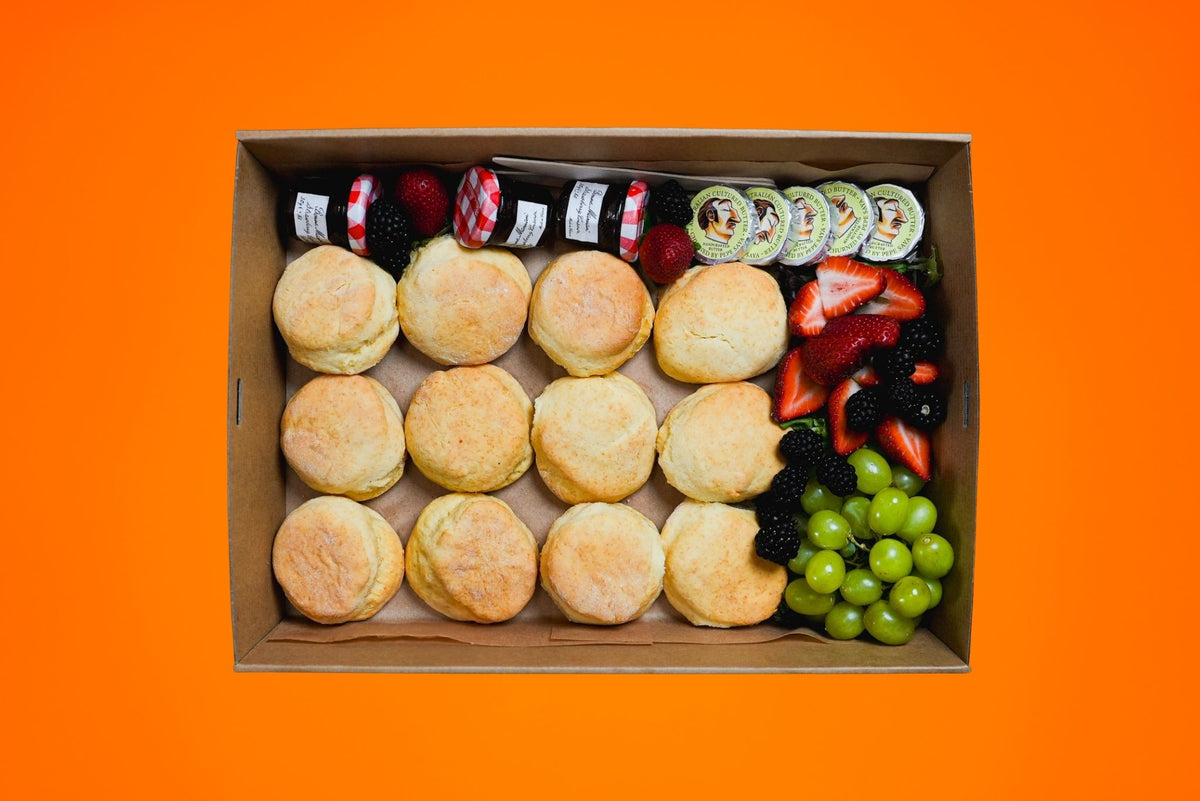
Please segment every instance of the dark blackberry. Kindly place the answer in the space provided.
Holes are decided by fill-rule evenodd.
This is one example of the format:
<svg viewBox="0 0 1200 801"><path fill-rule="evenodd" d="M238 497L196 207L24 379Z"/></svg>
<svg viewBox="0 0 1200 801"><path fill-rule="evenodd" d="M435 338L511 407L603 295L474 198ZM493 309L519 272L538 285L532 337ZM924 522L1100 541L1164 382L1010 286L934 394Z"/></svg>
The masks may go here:
<svg viewBox="0 0 1200 801"><path fill-rule="evenodd" d="M809 468L798 465L788 465L775 475L771 482L770 494L783 506L793 509L798 507L800 503L800 498L809 479Z"/></svg>
<svg viewBox="0 0 1200 801"><path fill-rule="evenodd" d="M649 211L655 221L669 223L682 227L686 227L692 216L690 198L680 185L674 180L670 180L651 191L649 203Z"/></svg>
<svg viewBox="0 0 1200 801"><path fill-rule="evenodd" d="M767 527L774 524L793 524L792 507L780 501L768 492L755 499L755 510L758 523L760 527Z"/></svg>
<svg viewBox="0 0 1200 801"><path fill-rule="evenodd" d="M866 387L850 395L845 404L846 424L852 430L862 432L873 431L883 419L883 404L879 390L874 387Z"/></svg>
<svg viewBox="0 0 1200 801"><path fill-rule="evenodd" d="M919 390L901 412L902 418L916 427L928 431L933 429L945 421L947 414L946 402L932 390Z"/></svg>
<svg viewBox="0 0 1200 801"><path fill-rule="evenodd" d="M821 457L816 466L816 476L819 482L823 484L836 495L844 497L853 493L857 488L857 472L853 465L849 463L845 457L835 453L831 453Z"/></svg>
<svg viewBox="0 0 1200 801"><path fill-rule="evenodd" d="M398 203L388 198L380 198L371 204L368 210L366 220L366 240L371 259L398 277L409 264L409 252L413 243L414 230L411 218Z"/></svg>
<svg viewBox="0 0 1200 801"><path fill-rule="evenodd" d="M927 317L921 317L917 319L902 323L900 336L898 344L909 349L918 361L931 359L943 345L944 337L942 330L938 325Z"/></svg>
<svg viewBox="0 0 1200 801"><path fill-rule="evenodd" d="M780 565L786 565L798 552L800 545L800 537L794 526L790 524L777 524L760 528L755 537L755 552L761 558Z"/></svg>
<svg viewBox="0 0 1200 801"><path fill-rule="evenodd" d="M886 410L894 415L903 417L917 395L918 390L916 385L911 378L901 378L893 381L887 385L885 392Z"/></svg>
<svg viewBox="0 0 1200 801"><path fill-rule="evenodd" d="M806 427L800 426L788 430L781 439L779 445L781 453L788 463L804 467L810 467L814 465L824 450L824 440L819 434Z"/></svg>
<svg viewBox="0 0 1200 801"><path fill-rule="evenodd" d="M916 359L911 350L902 346L876 352L873 358L873 364L876 371L884 381L890 381L901 378L907 378L912 376L916 369Z"/></svg>

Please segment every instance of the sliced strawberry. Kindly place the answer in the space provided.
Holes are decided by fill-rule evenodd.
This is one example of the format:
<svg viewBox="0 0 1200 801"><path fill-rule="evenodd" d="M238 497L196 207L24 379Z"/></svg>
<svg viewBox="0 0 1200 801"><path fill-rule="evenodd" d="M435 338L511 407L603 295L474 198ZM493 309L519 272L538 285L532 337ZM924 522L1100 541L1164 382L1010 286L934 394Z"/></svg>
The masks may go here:
<svg viewBox="0 0 1200 801"><path fill-rule="evenodd" d="M936 380L939 373L936 365L930 362L917 362L915 372L911 377L914 383L919 384L929 384Z"/></svg>
<svg viewBox="0 0 1200 801"><path fill-rule="evenodd" d="M868 443L868 433L852 431L847 425L845 409L846 401L863 387L850 377L838 384L830 394L828 401L828 413L830 437L833 449L840 455L846 455Z"/></svg>
<svg viewBox="0 0 1200 801"><path fill-rule="evenodd" d="M802 346L804 369L813 380L825 386L833 386L856 371L865 361L871 350L877 347L892 347L898 342L900 328L899 323L891 318L878 315L850 315L829 320L819 335L807 339Z"/></svg>
<svg viewBox="0 0 1200 801"><path fill-rule="evenodd" d="M826 319L837 317L848 314L879 295L885 288L884 270L858 262L846 257L830 257L816 268L816 273L823 313Z"/></svg>
<svg viewBox="0 0 1200 801"><path fill-rule="evenodd" d="M797 294L789 311L789 326L792 333L798 336L812 337L819 333L826 326L826 319L823 309L818 282L814 280L805 284Z"/></svg>
<svg viewBox="0 0 1200 801"><path fill-rule="evenodd" d="M908 278L892 269L880 267L880 271L884 278L885 286L880 294L857 309L857 313L882 315L905 321L915 319L924 313L926 305L924 297L920 291Z"/></svg>
<svg viewBox="0 0 1200 801"><path fill-rule="evenodd" d="M772 418L776 423L783 423L814 412L822 408L828 398L828 390L808 377L803 369L801 348L797 347L788 352L781 361L777 369Z"/></svg>
<svg viewBox="0 0 1200 801"><path fill-rule="evenodd" d="M931 450L929 436L924 432L895 417L887 417L878 426L875 433L880 446L887 456L900 462L926 481L932 480L931 463Z"/></svg>
<svg viewBox="0 0 1200 801"><path fill-rule="evenodd" d="M879 375L869 363L862 367L853 374L851 377L863 387L874 386L878 386L881 382Z"/></svg>

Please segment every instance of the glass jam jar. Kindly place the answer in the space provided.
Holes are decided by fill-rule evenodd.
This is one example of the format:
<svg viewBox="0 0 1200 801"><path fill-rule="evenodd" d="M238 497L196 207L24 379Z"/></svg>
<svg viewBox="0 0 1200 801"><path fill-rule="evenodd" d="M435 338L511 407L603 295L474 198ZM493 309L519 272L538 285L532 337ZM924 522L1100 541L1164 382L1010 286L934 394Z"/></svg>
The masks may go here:
<svg viewBox="0 0 1200 801"><path fill-rule="evenodd" d="M347 248L361 256L370 255L366 243L365 221L369 207L382 194L382 184L378 177L369 174L355 176L303 178L282 195L279 210L279 228L288 237L312 245L332 244Z"/></svg>
<svg viewBox="0 0 1200 801"><path fill-rule="evenodd" d="M474 166L465 173L456 191L453 228L456 239L463 247L476 248L494 245L512 248L529 248L547 245L553 242L555 233L553 224L554 200L549 190L544 187L501 177L486 167Z"/></svg>
<svg viewBox="0 0 1200 801"><path fill-rule="evenodd" d="M576 180L565 185L558 199L555 212L556 233L560 239L585 245L618 256L628 262L636 261L642 233L649 194L649 186L641 181L617 184L607 184Z"/></svg>

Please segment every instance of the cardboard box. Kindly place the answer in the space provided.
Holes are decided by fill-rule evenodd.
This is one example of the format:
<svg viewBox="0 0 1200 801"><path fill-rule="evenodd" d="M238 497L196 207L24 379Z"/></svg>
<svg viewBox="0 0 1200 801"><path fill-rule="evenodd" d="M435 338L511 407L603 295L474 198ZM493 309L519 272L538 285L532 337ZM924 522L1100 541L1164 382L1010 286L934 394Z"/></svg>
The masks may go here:
<svg viewBox="0 0 1200 801"><path fill-rule="evenodd" d="M595 672L963 672L969 670L972 606L979 415L978 339L969 136L956 135L868 134L827 132L587 129L469 129L246 132L238 134L232 246L228 429L228 485L231 594L235 669L249 671ZM931 309L946 323L948 344L941 363L950 393L948 419L934 437L935 479L925 493L939 506L938 532L950 539L958 556L942 602L908 646L886 647L869 641L827 642L799 635L749 643L735 634L722 643L668 641L639 644L555 640L563 644L480 645L438 638L396 637L364 623L338 629L358 633L331 643L314 641L326 634L291 613L272 575L270 555L273 537L289 508L289 475L278 446L279 423L288 395L289 358L271 317L271 296L289 255L276 227L277 197L287 178L334 168L384 169L407 163L458 165L485 163L497 156L636 165L645 169L703 174L766 176L784 185L835 175L866 183L888 179L922 183L928 216L925 240L936 248L945 276L930 295ZM562 624L533 620L525 631Z"/></svg>

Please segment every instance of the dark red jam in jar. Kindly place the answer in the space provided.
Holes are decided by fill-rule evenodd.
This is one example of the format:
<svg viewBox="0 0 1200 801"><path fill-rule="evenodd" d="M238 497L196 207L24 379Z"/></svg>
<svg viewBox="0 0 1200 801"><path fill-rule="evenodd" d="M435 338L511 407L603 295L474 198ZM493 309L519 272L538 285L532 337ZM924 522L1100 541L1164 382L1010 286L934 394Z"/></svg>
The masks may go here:
<svg viewBox="0 0 1200 801"><path fill-rule="evenodd" d="M648 186L640 181L618 184L608 184L577 180L565 185L558 199L555 218L558 237L616 255L629 262L637 259L638 244L641 238L649 192Z"/></svg>
<svg viewBox="0 0 1200 801"><path fill-rule="evenodd" d="M331 244L347 248L362 256L370 255L366 245L365 222L368 208L382 193L382 182L375 176L368 173L355 176L302 178L282 196L279 208L279 227L285 236L312 245Z"/></svg>
<svg viewBox="0 0 1200 801"><path fill-rule="evenodd" d="M549 190L543 187L498 176L493 170L476 165L467 171L457 188L453 227L456 239L463 247L478 248L491 245L513 248L531 248L551 244L554 239L554 200Z"/></svg>

